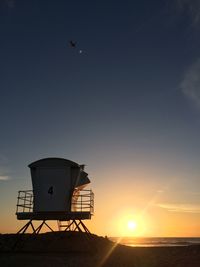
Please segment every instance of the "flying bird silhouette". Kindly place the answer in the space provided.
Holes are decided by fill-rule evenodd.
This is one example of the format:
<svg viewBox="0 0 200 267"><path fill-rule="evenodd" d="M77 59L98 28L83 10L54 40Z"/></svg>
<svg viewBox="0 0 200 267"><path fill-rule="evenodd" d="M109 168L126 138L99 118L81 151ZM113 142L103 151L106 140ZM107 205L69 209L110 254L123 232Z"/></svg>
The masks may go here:
<svg viewBox="0 0 200 267"><path fill-rule="evenodd" d="M76 42L75 42L71 40L70 39L69 43L71 47L75 48L76 46Z"/></svg>

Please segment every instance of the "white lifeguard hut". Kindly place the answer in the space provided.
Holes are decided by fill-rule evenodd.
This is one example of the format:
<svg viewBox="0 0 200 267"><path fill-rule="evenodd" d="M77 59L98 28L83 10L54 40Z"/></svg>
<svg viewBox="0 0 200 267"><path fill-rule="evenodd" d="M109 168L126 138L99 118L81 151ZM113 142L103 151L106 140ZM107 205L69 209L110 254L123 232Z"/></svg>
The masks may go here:
<svg viewBox="0 0 200 267"><path fill-rule="evenodd" d="M84 165L80 165L70 160L59 158L45 158L34 162L29 165L32 181L33 190L19 191L18 195L16 215L18 220L29 220L17 233L25 233L30 226L35 234L39 233L43 226L46 225L51 231L55 231L46 222L50 220L58 220L58 227L59 231L81 231L90 232L82 221L90 219L93 214L94 206L94 195L92 190L86 190L85 188L90 182L88 175L84 170ZM42 221L38 227L34 227L33 221Z"/></svg>

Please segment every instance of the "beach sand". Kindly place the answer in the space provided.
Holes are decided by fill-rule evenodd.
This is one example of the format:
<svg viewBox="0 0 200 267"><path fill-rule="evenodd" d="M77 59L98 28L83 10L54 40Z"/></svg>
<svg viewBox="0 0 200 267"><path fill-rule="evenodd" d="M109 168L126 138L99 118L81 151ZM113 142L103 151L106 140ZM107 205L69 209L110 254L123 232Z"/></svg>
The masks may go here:
<svg viewBox="0 0 200 267"><path fill-rule="evenodd" d="M3 267L17 266L36 267L91 267L146 267L200 267L200 246L196 245L177 247L151 247L147 248L143 247L129 247L114 243L106 238L91 235L89 239L85 233L71 232L53 232L55 233L50 233L35 235L26 234L17 244L14 250L12 249L17 240L18 236L13 234L4 235L0 235L0 266Z"/></svg>

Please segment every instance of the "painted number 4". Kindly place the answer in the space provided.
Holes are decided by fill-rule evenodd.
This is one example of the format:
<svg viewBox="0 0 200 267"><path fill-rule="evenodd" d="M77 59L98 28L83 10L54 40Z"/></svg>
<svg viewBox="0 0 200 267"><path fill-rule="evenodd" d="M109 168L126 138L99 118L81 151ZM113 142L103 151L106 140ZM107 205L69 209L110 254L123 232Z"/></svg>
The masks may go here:
<svg viewBox="0 0 200 267"><path fill-rule="evenodd" d="M50 188L49 186L48 193L48 194L52 195L53 193L53 186L51 186Z"/></svg>

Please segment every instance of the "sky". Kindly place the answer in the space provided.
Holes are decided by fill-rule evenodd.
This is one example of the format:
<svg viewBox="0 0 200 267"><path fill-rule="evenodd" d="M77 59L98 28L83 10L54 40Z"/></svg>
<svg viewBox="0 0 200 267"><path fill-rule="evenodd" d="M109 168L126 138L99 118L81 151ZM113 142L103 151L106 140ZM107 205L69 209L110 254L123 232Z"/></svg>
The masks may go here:
<svg viewBox="0 0 200 267"><path fill-rule="evenodd" d="M90 222L86 223L91 231L99 235L120 236L200 236L200 62L200 2L196 0L173 0L79 1L0 0L0 7L0 155L0 233L16 232L24 222L17 221L15 213L18 190L32 189L30 171L27 165L36 160L48 157L62 157L85 165L91 181L90 186L95 194L95 214ZM137 226L132 229L126 225L133 221ZM68 44L70 40L77 43L75 49Z"/></svg>

